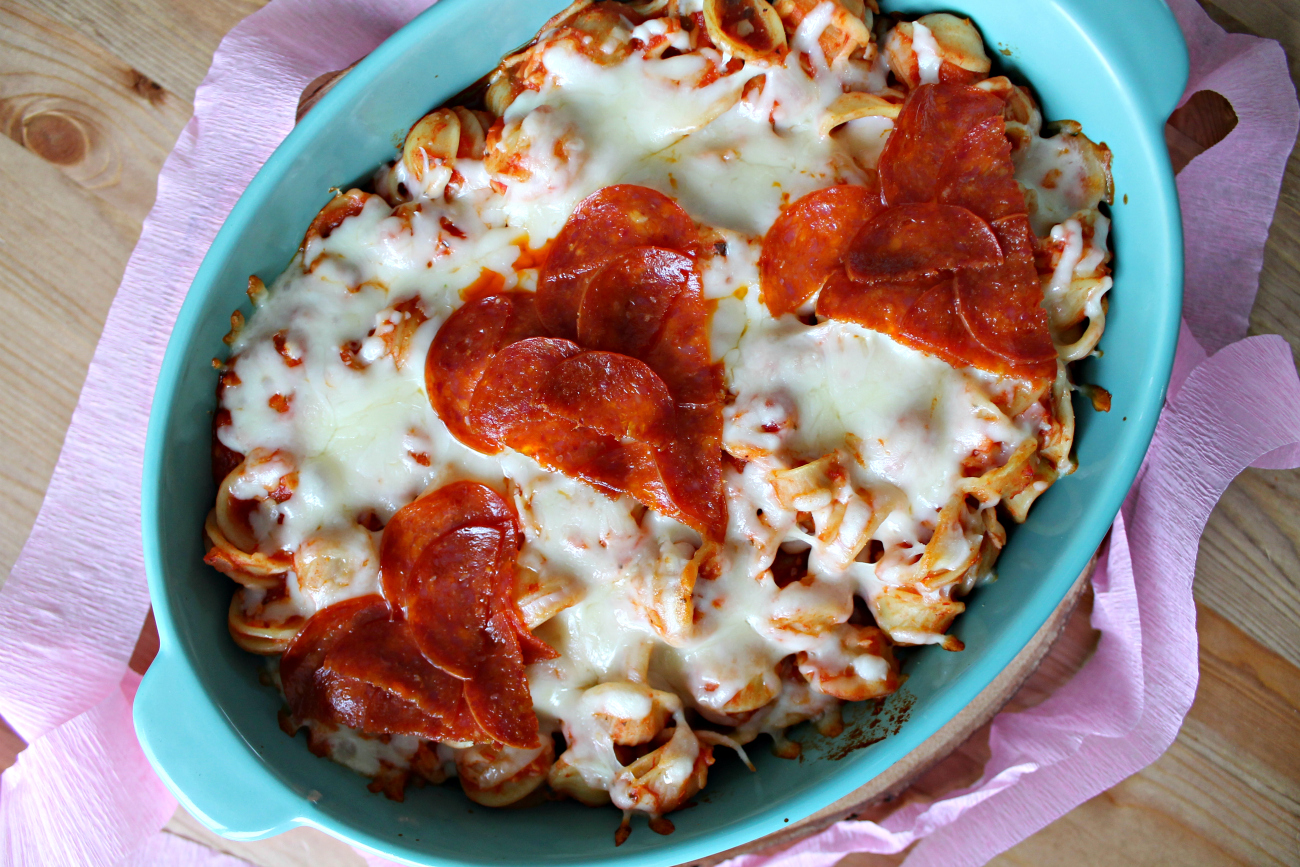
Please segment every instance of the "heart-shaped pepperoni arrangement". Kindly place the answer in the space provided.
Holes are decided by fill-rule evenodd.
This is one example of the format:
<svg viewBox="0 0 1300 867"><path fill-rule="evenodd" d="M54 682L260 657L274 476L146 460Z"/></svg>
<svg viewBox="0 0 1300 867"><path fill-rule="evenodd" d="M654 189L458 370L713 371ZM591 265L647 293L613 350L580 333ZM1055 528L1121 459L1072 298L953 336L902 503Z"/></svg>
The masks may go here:
<svg viewBox="0 0 1300 867"><path fill-rule="evenodd" d="M427 494L397 512L384 530L380 553L383 596L370 595L335 604L315 613L282 657L280 672L290 711L298 718L345 725L374 734L408 734L439 741L494 742L529 748L538 744L538 727L524 669L525 663L556 657L554 650L528 632L514 599L513 587L520 532L512 508L498 493L478 483L456 482Z"/></svg>
<svg viewBox="0 0 1300 867"><path fill-rule="evenodd" d="M722 385L721 368L712 362L709 343L710 309L703 299L695 261L699 243L694 223L671 198L642 186L618 185L601 189L579 204L551 247L539 277L538 293L502 293L466 303L448 318L433 341L426 364L426 384L432 405L458 440L490 455L508 446L532 457L544 466L582 480L612 495L626 494L718 541L726 534L727 514L721 479Z"/></svg>
<svg viewBox="0 0 1300 867"><path fill-rule="evenodd" d="M626 184L605 187L580 202L552 244L540 277L538 294L542 321L553 336L575 339L580 308L588 287L586 277L620 253L639 247L656 247L679 252L693 260L698 252L698 233L692 220L671 198L649 188Z"/></svg>
<svg viewBox="0 0 1300 867"><path fill-rule="evenodd" d="M910 93L878 163L879 187L835 186L803 197L785 211L765 236L761 261L764 300L774 316L793 311L820 289L815 311L819 316L854 322L942 358L956 366L972 365L992 372L1045 381L1056 375L1056 355L1042 303L1043 295L1034 261L1036 241L1029 227L1024 196L1016 181L1003 119L1004 99L978 88L959 84L922 85Z"/></svg>

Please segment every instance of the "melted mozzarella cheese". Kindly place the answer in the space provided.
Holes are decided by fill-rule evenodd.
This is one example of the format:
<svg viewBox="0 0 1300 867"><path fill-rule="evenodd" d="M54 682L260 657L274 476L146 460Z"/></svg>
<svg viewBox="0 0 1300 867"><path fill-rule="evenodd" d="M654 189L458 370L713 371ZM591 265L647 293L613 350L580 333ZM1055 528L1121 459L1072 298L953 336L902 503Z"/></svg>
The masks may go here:
<svg viewBox="0 0 1300 867"><path fill-rule="evenodd" d="M840 81L823 64L809 77L793 52L782 66L747 65L744 69L699 86L711 76L723 73L724 58L710 49L660 60L633 56L616 65L599 65L561 43L545 51L546 86L520 95L505 113L506 122L521 122L542 111L581 145L580 163L563 189L550 189L546 200L509 196L504 211L511 224L526 228L535 243L556 234L578 201L598 189L614 183L639 183L673 196L695 219L712 226L759 236L773 222L783 204L831 183L863 180L852 153L841 141L820 135L817 128L822 113L842 91ZM529 149L541 156L554 151L555 135L534 139Z"/></svg>
<svg viewBox="0 0 1300 867"><path fill-rule="evenodd" d="M751 64L707 84L725 60L710 49L656 61L633 56L616 65L598 65L560 43L544 53L545 85L519 95L504 115L529 143L532 177L495 187L484 181L482 163L472 160L459 193L394 210L376 198L327 237L311 241L274 285L232 348L237 382L222 395L233 422L220 430L221 442L235 451L277 450L292 457L296 490L259 529L263 549L297 551L324 546L360 576L352 582L304 582L291 572L291 602L301 614L378 588L356 521L367 512L386 520L423 491L459 479L478 480L514 497L525 536L518 565L576 586L575 601L536 630L561 656L529 668L531 694L545 731L564 729L589 786L616 791L622 769L610 745L596 737L588 689L609 682L643 683L672 692L708 718L727 721L742 691L771 689L773 701L745 725L773 732L834 707L836 701L774 677L778 661L801 652L869 679L886 675L883 659L845 652L834 633L805 628L809 621L845 622L861 589L878 580L873 569L807 532L774 490L774 473L831 454L841 455L854 487L882 493L891 505L875 535L887 545L923 546L961 477L963 458L992 445L1008 454L1035 432L993 405L994 377L947 363L851 323L828 321L809 327L792 316L772 319L760 299L758 260L763 235L786 203L830 183L864 181L894 124L883 117L852 121L833 136L819 133L819 118L843 88L815 45L831 10L810 13L792 41L813 58L811 75L791 52L784 65ZM716 303L711 339L730 393L724 436L727 451L752 457L742 470L726 469L730 522L716 578L695 581L693 621L676 633L651 616L655 594L672 593L687 572L700 537L687 527L541 467L521 454L482 455L457 441L431 407L424 385L424 356L442 323L486 270L502 276L504 289L532 289L537 271L513 269L523 249L552 239L584 196L613 183L639 183L668 193L720 239L700 262L704 295ZM813 583L778 587L768 569L781 544L807 547ZM401 758L404 742L381 757L373 745L340 735L336 756L361 771ZM415 297L426 317L399 358L384 339L404 326L399 304ZM938 75L933 36L917 23L914 38L924 77ZM1083 253L1061 259L1072 271ZM276 335L299 363L289 365ZM694 754L678 756L688 774Z"/></svg>
<svg viewBox="0 0 1300 867"><path fill-rule="evenodd" d="M942 64L942 59L938 44L929 28L917 21L912 23L912 45L917 57L920 84L934 84L939 82L939 75Z"/></svg>
<svg viewBox="0 0 1300 867"><path fill-rule="evenodd" d="M1011 423L989 400L985 377L972 370L957 370L935 357L904 347L886 336L851 323L827 321L810 328L789 317L775 322L752 321L736 349L728 355L729 385L741 407L757 397L786 407L793 422L783 447L811 460L843 446L849 434L862 444L854 470L865 487L882 480L903 490L914 511L922 515L942 507L950 498L961 472L961 460L988 442L1019 443L1031 433Z"/></svg>

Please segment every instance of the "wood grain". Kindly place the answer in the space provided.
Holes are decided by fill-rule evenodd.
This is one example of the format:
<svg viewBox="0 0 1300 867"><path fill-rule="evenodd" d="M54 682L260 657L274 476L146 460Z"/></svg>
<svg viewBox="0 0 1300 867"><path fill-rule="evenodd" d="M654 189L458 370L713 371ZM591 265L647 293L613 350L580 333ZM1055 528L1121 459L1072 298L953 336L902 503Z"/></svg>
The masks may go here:
<svg viewBox="0 0 1300 867"><path fill-rule="evenodd" d="M37 511L107 311L143 219L153 201L157 172L190 112L190 107L166 92L142 83L149 79L65 27L19 5L0 1L0 132L0 182L10 193L0 216L0 358L0 454L24 456L0 464L0 482L11 495L0 499L0 523L10 530L0 537L0 575L7 575Z"/></svg>
<svg viewBox="0 0 1300 867"><path fill-rule="evenodd" d="M154 82L150 77L42 15L6 0L0 7L0 130L12 141L59 170L73 182L100 198L125 218L124 226L137 227L152 206L158 170L190 115L192 106Z"/></svg>
<svg viewBox="0 0 1300 867"><path fill-rule="evenodd" d="M1165 138L1174 172L1178 173L1195 157L1226 137L1238 123L1238 118L1230 103L1221 95L1212 91L1199 91L1191 96L1188 101L1171 115L1165 127Z"/></svg>
<svg viewBox="0 0 1300 867"><path fill-rule="evenodd" d="M1196 583L1196 597L1225 615L1263 645L1300 667L1300 508L1300 473L1248 469L1234 481L1212 514L1200 543ZM1300 215L1300 153L1293 151L1288 162L1264 258L1259 290L1250 320L1250 334L1279 334L1289 340L1300 363ZM1300 4L1291 0L1201 0L1207 11L1224 29L1278 39L1286 51L1293 82L1300 82Z"/></svg>
<svg viewBox="0 0 1300 867"><path fill-rule="evenodd" d="M217 851L243 859L257 867L365 867L366 861L351 847L324 833L310 828L298 828L269 839L248 843L226 840L208 829L180 808L165 827L165 831L207 846Z"/></svg>
<svg viewBox="0 0 1300 867"><path fill-rule="evenodd" d="M1200 543L1195 591L1197 599L1231 619L1255 639L1296 666L1300 665L1300 523L1295 519L1300 502L1300 474L1293 471L1249 470L1244 473L1230 486L1212 514Z"/></svg>
<svg viewBox="0 0 1300 867"><path fill-rule="evenodd" d="M268 0L223 0L217 3L198 0L113 0L109 2L85 2L81 0L27 0L28 5L63 25L65 29L87 37L132 67L143 71L154 81L186 102L192 102L197 88L207 71L213 54L223 36L238 22L264 5Z"/></svg>
<svg viewBox="0 0 1300 867"><path fill-rule="evenodd" d="M25 742L0 718L0 772L14 764L18 755L26 746Z"/></svg>
<svg viewBox="0 0 1300 867"><path fill-rule="evenodd" d="M1300 155L1293 151L1287 166L1277 211L1270 234L1258 296L1252 312L1250 330L1252 334L1280 334L1287 338L1300 359L1300 294L1295 290L1300 284ZM1300 81L1300 4L1290 0L1201 0L1202 4L1219 25L1230 31L1259 35L1278 40L1286 51L1293 81Z"/></svg>
<svg viewBox="0 0 1300 867"><path fill-rule="evenodd" d="M0 577L7 574L37 509L106 311L152 196L157 169L190 110L189 103L222 34L264 0L0 0L0 130L0 180L10 193L0 224L0 454L22 456L0 467L8 495L0 501ZM1300 738L1300 625L1300 473L1250 470L1235 481L1212 516L1200 544L1196 583L1200 622L1202 680L1196 703L1174 747L1154 765L1067 815L994 861L1000 865L1300 864L1300 771L1295 750ZM1293 155L1286 172L1251 321L1251 333L1280 333L1300 348L1300 156ZM361 859L341 844L308 828L252 845L219 840L180 813L168 829L262 865L360 867ZM1300 72L1300 4L1293 0L1212 0L1203 4L1224 27L1282 40L1295 78ZM931 798L977 777L988 750L985 729L917 783L906 797ZM1078 613L1070 623L1073 658L1054 652L1015 699L1023 704L1040 701L1087 656L1090 630ZM1204 125L1182 124L1176 144L1190 150L1203 146ZM0 768L9 763L22 741L0 726ZM861 867L897 864L902 858L854 855L841 863Z"/></svg>
<svg viewBox="0 0 1300 867"><path fill-rule="evenodd" d="M1300 671L1279 656L1271 653L1223 617L1204 605L1198 607L1201 679L1195 703L1175 745L1151 767L1083 805L992 863L1000 866L1056 863L1103 865L1161 864L1262 864L1293 865L1300 862L1300 748L1295 735L1300 707ZM1102 828L1110 841L1124 841L1124 847L1107 847L1097 836Z"/></svg>
<svg viewBox="0 0 1300 867"><path fill-rule="evenodd" d="M1300 670L1268 650L1207 606L1198 606L1201 681L1193 707L1175 745L1149 768L1090 800L991 862L989 867L1028 867L1032 865L1078 865L1082 867L1131 867L1135 865L1293 865L1300 862L1300 745L1295 736L1300 708ZM916 787L935 786L931 795L974 781L987 755L987 728ZM894 867L900 856L852 855L839 862L840 867ZM1042 670L1030 681L1043 689L1053 689L1060 679ZM1075 648L1086 649L1086 643L1073 641Z"/></svg>

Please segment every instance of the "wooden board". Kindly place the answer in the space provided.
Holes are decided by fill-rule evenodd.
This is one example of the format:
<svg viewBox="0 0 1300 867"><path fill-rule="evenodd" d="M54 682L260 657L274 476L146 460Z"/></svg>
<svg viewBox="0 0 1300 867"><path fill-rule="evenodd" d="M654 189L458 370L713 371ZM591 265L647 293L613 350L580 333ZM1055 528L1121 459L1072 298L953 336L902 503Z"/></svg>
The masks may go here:
<svg viewBox="0 0 1300 867"><path fill-rule="evenodd" d="M8 496L0 500L0 576L6 576L35 516L102 322L154 191L152 180L190 111L189 103L221 35L262 0L0 0L0 115L6 118L0 145L0 177L10 194L0 214L0 306L0 453L21 456L0 466ZM1234 483L1216 510L1201 542L1196 577L1202 680L1196 703L1175 745L1154 765L1073 811L994 861L996 865L1135 865L1300 864L1300 508L1300 473L1249 470ZM1251 321L1251 333L1279 333L1300 347L1300 157L1291 156ZM362 867L362 859L342 844L308 828L250 845L215 839L179 812L168 828L268 867ZM1300 4L1292 0L1213 0L1203 3L1224 27L1281 39L1300 74ZM976 779L988 748L986 726L911 787L903 798L932 797ZM1087 640L1086 606L1080 606L1057 647L1012 702L1040 701L1078 661ZM26 136L13 134L14 96L57 96L61 112L78 117L71 126L43 119ZM0 726L0 768L10 765L22 742ZM852 855L841 863L846 867L898 864L899 856ZM1194 151L1209 124L1197 121L1178 130ZM102 169L105 153L119 157L120 174ZM79 126L87 146L66 132Z"/></svg>

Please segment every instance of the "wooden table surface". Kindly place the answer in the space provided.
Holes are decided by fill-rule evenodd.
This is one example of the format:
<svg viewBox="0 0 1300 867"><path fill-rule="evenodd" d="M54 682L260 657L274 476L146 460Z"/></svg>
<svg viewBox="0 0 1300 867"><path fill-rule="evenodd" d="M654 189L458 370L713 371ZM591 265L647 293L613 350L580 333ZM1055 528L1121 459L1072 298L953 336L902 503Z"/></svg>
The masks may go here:
<svg viewBox="0 0 1300 867"><path fill-rule="evenodd" d="M10 191L0 215L0 440L0 484L10 493L0 500L0 576L7 576L37 513L113 295L155 193L155 176L192 110L193 95L223 34L264 0L0 0L0 131L0 184ZM1300 864L1300 473L1248 470L1233 483L1212 516L1200 545L1196 576L1201 681L1195 703L1173 747L1152 766L1081 806L995 860L1000 865ZM1270 239L1250 333L1280 333L1300 351L1300 156L1292 154ZM258 844L236 844L216 838L180 811L167 829L269 867L362 865L361 858L342 844L304 828ZM1288 50L1293 79L1300 81L1300 0L1201 0L1226 29L1277 38ZM1064 639L1014 701L1020 707L1039 702L1086 657L1091 637L1085 604L1070 622ZM913 788L912 796L922 797L975 780L988 746L984 729ZM1169 137L1174 153L1188 156L1214 139L1213 111L1206 123L1187 117ZM0 768L8 766L23 743L0 723ZM849 856L843 867L897 864L902 857Z"/></svg>

